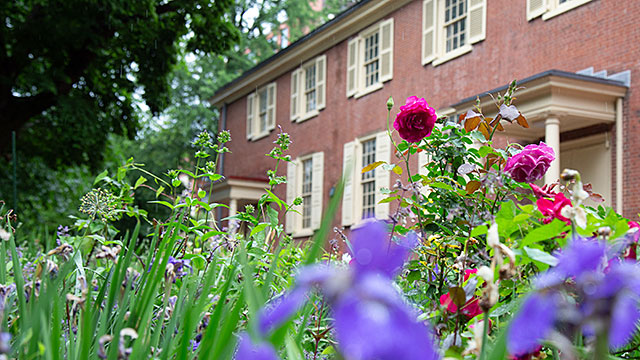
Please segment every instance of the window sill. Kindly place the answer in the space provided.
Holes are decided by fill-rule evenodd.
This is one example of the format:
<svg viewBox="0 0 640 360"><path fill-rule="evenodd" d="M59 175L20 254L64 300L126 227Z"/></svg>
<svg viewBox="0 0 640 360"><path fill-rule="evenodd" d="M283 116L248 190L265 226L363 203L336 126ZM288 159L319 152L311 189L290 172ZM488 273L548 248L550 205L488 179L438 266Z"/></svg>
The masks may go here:
<svg viewBox="0 0 640 360"><path fill-rule="evenodd" d="M270 131L267 131L267 132L259 134L258 134L254 136L249 140L253 141L256 141L268 136L270 133Z"/></svg>
<svg viewBox="0 0 640 360"><path fill-rule="evenodd" d="M547 20L576 8L587 3L591 2L593 0L573 0L565 3L561 5L554 9L547 12L542 15L542 19L546 21Z"/></svg>
<svg viewBox="0 0 640 360"><path fill-rule="evenodd" d="M453 59L461 56L468 53L473 49L472 45L467 44L455 50L445 54L444 55L437 58L432 61L432 64L434 67L440 65Z"/></svg>
<svg viewBox="0 0 640 360"><path fill-rule="evenodd" d="M383 88L383 82L379 82L366 88L354 94L354 99L357 99L368 94L376 91Z"/></svg>
<svg viewBox="0 0 640 360"><path fill-rule="evenodd" d="M314 232L312 229L308 228L306 229L301 229L293 232L291 236L293 237L291 238L308 237L313 236Z"/></svg>
<svg viewBox="0 0 640 360"><path fill-rule="evenodd" d="M312 118L319 115L319 110L316 109L297 118L296 122L301 123L299 122L303 122Z"/></svg>

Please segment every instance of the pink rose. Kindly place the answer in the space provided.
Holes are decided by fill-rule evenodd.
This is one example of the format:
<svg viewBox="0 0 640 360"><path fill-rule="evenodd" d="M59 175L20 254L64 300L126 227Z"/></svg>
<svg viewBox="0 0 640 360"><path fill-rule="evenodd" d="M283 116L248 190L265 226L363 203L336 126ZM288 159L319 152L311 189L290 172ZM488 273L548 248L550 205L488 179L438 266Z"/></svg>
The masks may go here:
<svg viewBox="0 0 640 360"><path fill-rule="evenodd" d="M551 162L556 159L553 149L542 141L539 145L532 144L528 145L519 153L508 159L504 171L510 173L510 175L515 181L531 183L543 177L550 166Z"/></svg>
<svg viewBox="0 0 640 360"><path fill-rule="evenodd" d="M424 98L418 98L414 95L406 99L406 104L400 107L400 111L397 115L393 125L398 132L401 138L409 142L417 142L430 135L435 125L437 118L435 110L428 105Z"/></svg>
<svg viewBox="0 0 640 360"><path fill-rule="evenodd" d="M557 193L553 201L545 198L541 198L537 200L537 207L546 218L542 221L546 224L551 222L555 218L563 221L569 224L569 219L561 215L561 210L566 206L572 206L571 201L562 193Z"/></svg>

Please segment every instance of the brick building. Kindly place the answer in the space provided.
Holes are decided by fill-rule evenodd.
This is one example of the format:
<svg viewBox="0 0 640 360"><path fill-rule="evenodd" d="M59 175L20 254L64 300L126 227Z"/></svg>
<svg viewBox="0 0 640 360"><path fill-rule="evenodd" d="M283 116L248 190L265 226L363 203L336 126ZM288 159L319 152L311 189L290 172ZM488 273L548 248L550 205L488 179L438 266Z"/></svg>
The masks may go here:
<svg viewBox="0 0 640 360"><path fill-rule="evenodd" d="M536 142L543 139L559 154L545 181L556 180L562 167L576 167L612 207L630 218L640 212L640 195L634 191L640 180L640 149L633 146L640 138L640 92L633 76L640 68L640 1L596 0L362 0L328 22L219 90L210 101L221 110L221 126L231 131L233 140L223 162L223 172L227 180L217 186L212 199L230 204L232 213L257 200L266 184L265 174L275 163L264 156L272 148L279 126L293 138L291 153L296 162L278 169L280 174L289 176L292 183L275 191L282 198L303 197L302 215L290 215L286 220L287 231L298 237L308 236L318 227L323 208L328 202L347 164L353 162L336 224L350 226L369 214L384 218L389 211L388 204L378 204L379 188L391 186L393 179L386 170L361 175L358 169L375 160L391 160L390 142L382 133L386 128L386 99L392 95L396 103L395 112L409 95L424 97L440 116L467 111L478 95L488 116L493 106L487 92L495 93L515 78L526 89L519 91L516 104L532 126L525 132L507 126L506 136L511 141ZM412 165L417 172L419 160L416 156Z"/></svg>

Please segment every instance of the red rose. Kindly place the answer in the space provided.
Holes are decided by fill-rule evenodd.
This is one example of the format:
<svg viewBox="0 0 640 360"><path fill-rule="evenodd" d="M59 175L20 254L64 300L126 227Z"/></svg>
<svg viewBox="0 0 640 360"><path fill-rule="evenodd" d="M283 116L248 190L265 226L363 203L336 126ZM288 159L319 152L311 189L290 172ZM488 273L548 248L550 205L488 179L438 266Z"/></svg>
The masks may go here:
<svg viewBox="0 0 640 360"><path fill-rule="evenodd" d="M397 115L393 125L398 132L401 138L409 142L417 142L430 135L435 125L437 118L435 110L428 105L424 98L418 98L414 95L406 99L406 104L400 107L400 111Z"/></svg>
<svg viewBox="0 0 640 360"><path fill-rule="evenodd" d="M537 207L546 218L542 221L546 224L551 222L555 218L563 221L568 224L571 222L566 217L562 216L561 211L565 206L572 206L571 201L562 193L557 193L553 201L545 198L541 198L537 200Z"/></svg>

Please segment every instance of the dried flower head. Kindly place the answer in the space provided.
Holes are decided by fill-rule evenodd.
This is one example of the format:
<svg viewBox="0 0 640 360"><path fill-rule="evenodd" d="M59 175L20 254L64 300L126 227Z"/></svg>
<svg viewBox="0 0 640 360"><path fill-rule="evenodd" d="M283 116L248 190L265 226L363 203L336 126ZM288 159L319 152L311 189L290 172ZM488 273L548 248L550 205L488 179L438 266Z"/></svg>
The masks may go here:
<svg viewBox="0 0 640 360"><path fill-rule="evenodd" d="M117 245L113 247L101 246L101 251L99 251L96 255L96 259L103 259L110 260L115 262L122 247L119 245Z"/></svg>
<svg viewBox="0 0 640 360"><path fill-rule="evenodd" d="M54 249L50 250L47 254L47 256L49 256L56 255L61 257L64 261L68 261L70 256L73 251L73 247L71 245L64 243Z"/></svg>

